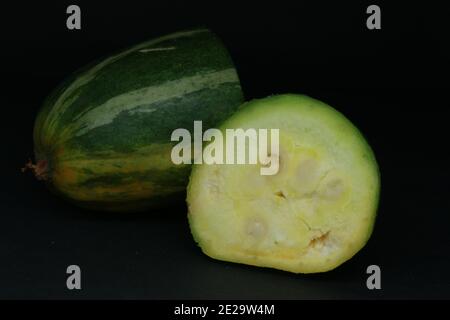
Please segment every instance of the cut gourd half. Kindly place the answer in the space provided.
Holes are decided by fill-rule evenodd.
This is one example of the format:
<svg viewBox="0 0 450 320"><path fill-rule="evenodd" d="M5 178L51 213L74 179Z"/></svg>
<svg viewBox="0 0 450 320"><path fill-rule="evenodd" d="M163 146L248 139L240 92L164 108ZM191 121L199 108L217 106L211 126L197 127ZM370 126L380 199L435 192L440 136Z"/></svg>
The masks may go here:
<svg viewBox="0 0 450 320"><path fill-rule="evenodd" d="M379 171L373 152L362 134L351 122L335 109L315 99L301 95L285 94L251 101L245 104L219 128L225 137L226 129L279 129L278 156L279 164L277 174L263 176L260 169L268 164L258 160L256 164L195 164L191 174L187 197L189 223L194 238L204 253L215 259L263 267L268 267L298 273L312 273L332 270L355 255L367 242L373 230L379 197L380 184ZM269 145L268 157L271 150Z"/></svg>

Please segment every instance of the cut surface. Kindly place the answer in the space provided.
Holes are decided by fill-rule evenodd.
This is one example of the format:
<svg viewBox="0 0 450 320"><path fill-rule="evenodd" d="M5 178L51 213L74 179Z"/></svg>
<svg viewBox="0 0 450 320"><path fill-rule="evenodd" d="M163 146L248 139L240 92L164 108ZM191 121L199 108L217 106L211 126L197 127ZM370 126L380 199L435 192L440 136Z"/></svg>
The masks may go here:
<svg viewBox="0 0 450 320"><path fill-rule="evenodd" d="M309 97L297 95L279 95L247 103L221 126L221 131L232 128L279 129L279 170L276 175L260 175L260 165L195 165L191 176L188 191L189 220L192 233L199 245L206 254L216 259L284 270L299 273L323 272L333 269L350 258L364 246L371 234L375 218L379 192L379 179L378 168L372 151L359 131L342 115L331 107Z"/></svg>

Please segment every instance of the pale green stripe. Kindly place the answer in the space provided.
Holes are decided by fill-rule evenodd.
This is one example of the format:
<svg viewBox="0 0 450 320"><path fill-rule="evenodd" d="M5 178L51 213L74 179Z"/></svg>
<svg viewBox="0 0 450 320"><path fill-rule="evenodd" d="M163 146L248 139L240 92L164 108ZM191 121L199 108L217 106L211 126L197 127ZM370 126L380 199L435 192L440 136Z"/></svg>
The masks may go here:
<svg viewBox="0 0 450 320"><path fill-rule="evenodd" d="M116 55L109 57L77 77L64 91L58 98L53 107L46 120L46 124L43 126L50 129L49 134L54 134L56 129L58 120L63 113L70 107L74 100L78 99L78 94L75 93L78 89L87 84L95 78L99 72L101 70L106 66L129 54L138 50L144 49L164 41L185 37L193 36L193 35L204 32L208 32L208 29L201 29L196 30L174 33L155 39L150 40L137 45Z"/></svg>

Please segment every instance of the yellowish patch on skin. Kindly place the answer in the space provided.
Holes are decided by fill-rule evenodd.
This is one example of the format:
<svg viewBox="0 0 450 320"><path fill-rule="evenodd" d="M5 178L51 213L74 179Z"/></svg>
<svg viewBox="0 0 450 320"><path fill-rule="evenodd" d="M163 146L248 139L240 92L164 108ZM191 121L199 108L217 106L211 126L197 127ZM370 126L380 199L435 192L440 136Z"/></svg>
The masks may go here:
<svg viewBox="0 0 450 320"><path fill-rule="evenodd" d="M77 171L71 167L54 165L55 166L52 173L52 180L53 184L58 187L58 186L62 187L66 185L69 185L77 183L79 179L79 175Z"/></svg>
<svg viewBox="0 0 450 320"><path fill-rule="evenodd" d="M90 179L97 177L107 177L112 174L115 175L125 175L134 173L145 172L153 169L158 170L162 170L176 166L167 160L170 156L171 144L162 144L144 147L131 154L120 154L108 151L91 158L87 155L72 149L66 150L63 146L59 146L54 152L54 156L52 160L51 177L53 183L55 187L71 199L83 201L112 201L126 197L129 200L142 199L151 197L155 195L170 191L169 187L162 189L156 188L152 181L123 181L119 184L103 185L95 185L83 186L82 184Z"/></svg>
<svg viewBox="0 0 450 320"><path fill-rule="evenodd" d="M66 186L63 191L74 200L83 201L109 201L120 200L126 195L127 201L143 199L147 198L155 193L153 186L149 183L132 182L127 184L122 184L119 186L98 186L87 188L75 186Z"/></svg>
<svg viewBox="0 0 450 320"><path fill-rule="evenodd" d="M177 166L170 161L166 161L169 159L172 146L171 144L156 144L144 147L133 152L121 154L116 152L110 151L99 152L94 154L86 154L76 150L72 149L65 153L61 147L55 157L58 163L80 169L85 168L91 169L97 173L107 173L111 171L116 172L118 168L122 168L126 172L141 171L145 169L153 168L164 169Z"/></svg>

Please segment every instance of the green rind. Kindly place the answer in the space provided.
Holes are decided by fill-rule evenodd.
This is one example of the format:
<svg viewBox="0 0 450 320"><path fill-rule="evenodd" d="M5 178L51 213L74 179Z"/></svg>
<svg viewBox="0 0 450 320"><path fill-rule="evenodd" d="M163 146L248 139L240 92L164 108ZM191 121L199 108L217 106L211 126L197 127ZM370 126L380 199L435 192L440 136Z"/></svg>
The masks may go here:
<svg viewBox="0 0 450 320"><path fill-rule="evenodd" d="M36 161L48 160L48 177L51 188L64 197L83 206L110 211L112 207L141 210L160 202L153 200L171 194L177 194L185 190L190 168L172 165L170 157L170 148L175 144L170 141L172 131L177 128L192 129L194 120L202 120L204 128L213 127L231 115L242 102L243 98L238 77L228 53L219 39L207 29L199 29L176 33L148 41L118 53L76 73L63 82L46 100L36 119L34 133ZM89 192L95 186L101 186L102 191L89 197ZM132 185L143 186L143 191L132 194ZM120 192L125 179L128 186L127 193ZM105 161L112 167L107 170L101 167Z"/></svg>

